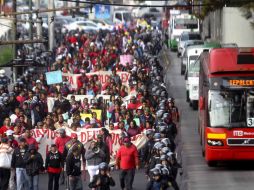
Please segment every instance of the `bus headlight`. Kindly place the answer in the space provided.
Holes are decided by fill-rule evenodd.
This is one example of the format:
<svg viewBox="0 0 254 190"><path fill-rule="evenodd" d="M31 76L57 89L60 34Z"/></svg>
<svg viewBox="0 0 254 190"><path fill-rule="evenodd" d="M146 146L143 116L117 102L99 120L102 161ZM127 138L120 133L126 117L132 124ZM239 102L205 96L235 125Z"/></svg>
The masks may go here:
<svg viewBox="0 0 254 190"><path fill-rule="evenodd" d="M212 140L208 139L207 142L208 145L211 146L224 146L224 144L222 140Z"/></svg>

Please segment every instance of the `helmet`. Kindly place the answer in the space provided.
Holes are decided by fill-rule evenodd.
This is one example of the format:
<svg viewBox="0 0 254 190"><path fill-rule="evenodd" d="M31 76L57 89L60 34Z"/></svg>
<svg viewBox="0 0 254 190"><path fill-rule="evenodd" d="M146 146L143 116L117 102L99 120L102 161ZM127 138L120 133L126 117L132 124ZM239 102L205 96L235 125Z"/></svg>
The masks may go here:
<svg viewBox="0 0 254 190"><path fill-rule="evenodd" d="M153 135L154 133L155 132L151 129L147 129L149 130L146 130L145 134L148 136L149 135Z"/></svg>
<svg viewBox="0 0 254 190"><path fill-rule="evenodd" d="M167 146L171 144L170 140L168 138L164 138L160 141L166 146Z"/></svg>
<svg viewBox="0 0 254 190"><path fill-rule="evenodd" d="M150 170L152 174L152 175L156 176L161 175L161 170L157 168L154 168Z"/></svg>
<svg viewBox="0 0 254 190"><path fill-rule="evenodd" d="M162 167L163 169L163 165L161 164L156 164L155 167L156 168L160 170Z"/></svg>
<svg viewBox="0 0 254 190"><path fill-rule="evenodd" d="M7 93L3 93L2 96L4 97L8 97L9 95Z"/></svg>
<svg viewBox="0 0 254 190"><path fill-rule="evenodd" d="M164 154L160 156L160 160L163 161L167 160L168 156ZM165 146L164 148L166 148Z"/></svg>
<svg viewBox="0 0 254 190"><path fill-rule="evenodd" d="M160 142L156 142L153 147L153 148L158 150L162 149L164 145Z"/></svg>
<svg viewBox="0 0 254 190"><path fill-rule="evenodd" d="M164 153L162 154L166 154L171 151L168 147L164 147L160 150Z"/></svg>
<svg viewBox="0 0 254 190"><path fill-rule="evenodd" d="M169 170L165 167L164 166L161 170L162 175L169 175Z"/></svg>
<svg viewBox="0 0 254 190"><path fill-rule="evenodd" d="M168 129L168 127L164 125L160 125L159 128L159 132L164 134L167 133Z"/></svg>
<svg viewBox="0 0 254 190"><path fill-rule="evenodd" d="M99 170L107 170L108 168L108 164L104 162L103 162L99 164Z"/></svg>
<svg viewBox="0 0 254 190"><path fill-rule="evenodd" d="M156 115L158 119L161 118L162 118L162 117L165 112L164 110L158 110L156 113Z"/></svg>
<svg viewBox="0 0 254 190"><path fill-rule="evenodd" d="M155 133L154 136L153 136L155 141L156 141L160 140L161 136L161 134L159 133Z"/></svg>

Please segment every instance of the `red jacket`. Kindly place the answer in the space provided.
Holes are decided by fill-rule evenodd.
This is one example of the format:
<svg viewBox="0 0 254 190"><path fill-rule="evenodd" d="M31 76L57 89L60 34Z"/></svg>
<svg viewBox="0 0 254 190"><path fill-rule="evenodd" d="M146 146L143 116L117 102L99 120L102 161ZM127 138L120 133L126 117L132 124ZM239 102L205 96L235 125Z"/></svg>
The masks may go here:
<svg viewBox="0 0 254 190"><path fill-rule="evenodd" d="M56 147L57 145L58 151L62 154L63 154L66 143L71 140L71 137L67 136L63 137L65 138L59 137L57 137L55 141Z"/></svg>
<svg viewBox="0 0 254 190"><path fill-rule="evenodd" d="M131 169L135 169L139 164L138 151L136 146L132 144L131 145L130 147L126 147L125 145L122 145L118 151L116 157L116 162L118 166L120 166L121 169L126 170Z"/></svg>

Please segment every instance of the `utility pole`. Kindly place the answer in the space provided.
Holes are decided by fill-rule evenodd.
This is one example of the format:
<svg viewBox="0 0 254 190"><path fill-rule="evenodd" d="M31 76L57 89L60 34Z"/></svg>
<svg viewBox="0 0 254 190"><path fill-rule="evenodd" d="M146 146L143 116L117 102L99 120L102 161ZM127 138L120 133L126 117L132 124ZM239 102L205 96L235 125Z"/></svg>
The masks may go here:
<svg viewBox="0 0 254 190"><path fill-rule="evenodd" d="M53 50L55 43L55 38L54 23L54 18L55 14L54 13L56 12L49 12L48 15L48 27L49 31L48 29L49 45L49 51L53 51ZM48 0L48 9L54 9L55 5L54 7L54 0Z"/></svg>
<svg viewBox="0 0 254 190"><path fill-rule="evenodd" d="M33 38L33 22L29 22L29 39L32 40ZM29 10L32 11L32 0L29 0ZM29 15L29 20L32 21L33 17L32 19L33 14L31 12Z"/></svg>
<svg viewBox="0 0 254 190"><path fill-rule="evenodd" d="M13 40L16 40L17 38L17 15L13 15L14 19L13 24ZM17 78L17 67L13 67L13 71L12 69L13 73L12 76L13 78L13 82L16 82ZM17 49L16 44L13 44L13 59L16 59L17 55ZM13 12L16 12L17 8L17 5L16 0L13 0Z"/></svg>
<svg viewBox="0 0 254 190"><path fill-rule="evenodd" d="M39 14L38 12L36 16L37 16L36 20L37 19L36 27L37 33L37 39L41 39L42 37L42 17L39 16ZM36 10L39 10L40 8L40 0L36 0L35 3Z"/></svg>

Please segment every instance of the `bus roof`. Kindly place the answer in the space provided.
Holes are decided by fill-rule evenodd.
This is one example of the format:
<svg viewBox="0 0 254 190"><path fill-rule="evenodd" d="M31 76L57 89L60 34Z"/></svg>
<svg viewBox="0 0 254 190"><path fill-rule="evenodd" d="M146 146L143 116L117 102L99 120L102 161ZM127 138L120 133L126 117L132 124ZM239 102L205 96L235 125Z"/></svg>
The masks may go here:
<svg viewBox="0 0 254 190"><path fill-rule="evenodd" d="M208 72L212 74L218 73L229 72L243 72L254 71L254 48L250 49L250 51L248 52L240 52L240 48L221 48L217 49L212 49L209 54L207 51L208 59L206 59L208 63Z"/></svg>

